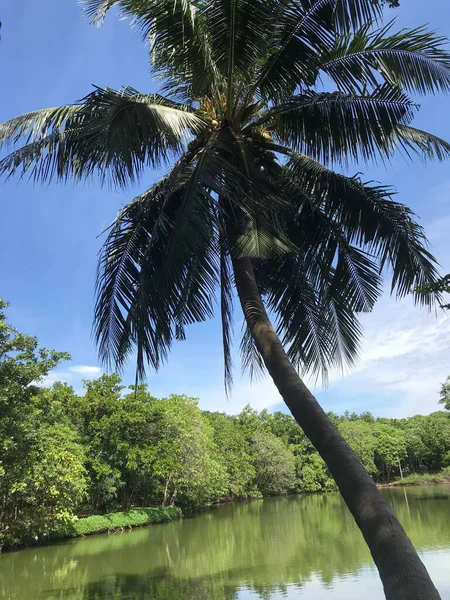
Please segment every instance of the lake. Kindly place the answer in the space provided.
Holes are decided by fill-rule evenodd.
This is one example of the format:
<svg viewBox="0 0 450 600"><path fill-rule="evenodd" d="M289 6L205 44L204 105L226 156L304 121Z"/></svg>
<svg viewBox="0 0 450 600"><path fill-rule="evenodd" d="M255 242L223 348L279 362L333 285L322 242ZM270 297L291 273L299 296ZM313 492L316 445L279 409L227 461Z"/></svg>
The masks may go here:
<svg viewBox="0 0 450 600"><path fill-rule="evenodd" d="M275 498L224 506L177 522L110 535L101 535L45 547L29 549L0 556L0 598L8 600L240 600L319 599L346 600L359 599L370 600L383 598L382 589L365 544L348 511L338 494ZM450 485L383 490L419 552L444 600L450 600Z"/></svg>

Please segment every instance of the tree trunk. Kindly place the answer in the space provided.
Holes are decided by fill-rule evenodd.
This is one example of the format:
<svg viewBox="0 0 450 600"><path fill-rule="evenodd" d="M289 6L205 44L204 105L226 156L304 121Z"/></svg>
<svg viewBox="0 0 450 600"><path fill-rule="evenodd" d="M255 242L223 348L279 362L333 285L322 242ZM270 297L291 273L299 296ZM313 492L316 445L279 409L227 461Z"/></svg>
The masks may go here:
<svg viewBox="0 0 450 600"><path fill-rule="evenodd" d="M172 509L175 505L175 503L177 495L177 485L175 482L174 490L171 497L170 507L172 507Z"/></svg>
<svg viewBox="0 0 450 600"><path fill-rule="evenodd" d="M169 476L166 480L165 488L164 493L163 499L162 503L161 508L165 508L168 497L168 491L171 478L171 476Z"/></svg>
<svg viewBox="0 0 450 600"><path fill-rule="evenodd" d="M233 259L236 287L244 313L257 347L276 386L296 421L302 428L327 465L370 550L383 584L385 595L388 600L439 600L440 596L407 535L360 461L300 378L290 361L267 315L257 284L251 258Z"/></svg>

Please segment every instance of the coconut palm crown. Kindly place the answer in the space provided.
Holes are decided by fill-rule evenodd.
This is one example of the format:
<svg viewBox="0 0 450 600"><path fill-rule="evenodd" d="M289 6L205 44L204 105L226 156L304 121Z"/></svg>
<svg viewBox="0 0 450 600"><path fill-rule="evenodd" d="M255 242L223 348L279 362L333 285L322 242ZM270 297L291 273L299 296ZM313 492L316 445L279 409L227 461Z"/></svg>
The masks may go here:
<svg viewBox="0 0 450 600"><path fill-rule="evenodd" d="M408 96L450 89L450 58L442 38L424 28L396 31L393 24L380 26L381 8L369 0L85 0L84 7L93 22L99 23L114 6L133 20L150 46L151 70L160 83L159 93L145 94L128 87L118 90L97 88L77 104L30 112L0 126L0 140L18 146L0 162L1 174L28 173L37 180L87 180L95 176L121 187L137 180L147 169L166 165L167 175L124 207L110 228L99 262L94 330L102 359L120 369L137 347L137 372L143 377L147 363L157 368L166 357L173 341L184 339L186 326L210 318L219 310L222 319L226 386L232 382L233 259L251 257L258 285L292 363L303 371L327 372L329 366L351 364L357 356L360 334L357 313L371 310L382 289L382 273L389 267L395 294L402 296L435 282L438 276L423 231L408 208L395 200L391 189L336 172L354 162L389 159L396 150L442 159L450 155L449 143L410 126L419 107ZM254 369L263 365L248 327L241 344L244 365ZM432 301L419 294L418 301Z"/></svg>

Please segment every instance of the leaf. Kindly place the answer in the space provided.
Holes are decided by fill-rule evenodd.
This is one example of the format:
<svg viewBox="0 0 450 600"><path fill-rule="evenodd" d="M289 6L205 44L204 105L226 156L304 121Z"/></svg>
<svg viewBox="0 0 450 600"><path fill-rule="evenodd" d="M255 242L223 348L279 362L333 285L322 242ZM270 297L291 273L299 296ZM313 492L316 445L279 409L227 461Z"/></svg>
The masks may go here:
<svg viewBox="0 0 450 600"><path fill-rule="evenodd" d="M336 34L342 33L372 21L380 15L380 8L375 4L366 0L310 0L304 1L290 0L286 2L279 2L279 9L274 17L275 28L265 61L253 87L253 91L263 99L280 100L292 95L298 87L314 84L317 76L317 53L322 51L324 47L332 45Z"/></svg>
<svg viewBox="0 0 450 600"><path fill-rule="evenodd" d="M434 135L410 126L402 125L398 125L392 135L392 144L403 148L408 154L410 149L424 159L432 159L437 158L440 162L450 158L450 143Z"/></svg>
<svg viewBox="0 0 450 600"><path fill-rule="evenodd" d="M240 349L243 372L248 371L252 381L261 378L265 372L265 366L261 355L257 348L249 327L244 324L244 331L242 339L241 338Z"/></svg>
<svg viewBox="0 0 450 600"><path fill-rule="evenodd" d="M342 90L350 92L368 85L375 89L379 84L380 76L387 84L410 92L423 94L450 90L450 55L444 48L446 39L421 27L413 29L404 29L396 33L391 33L393 22L371 32L370 22L353 34L348 34L337 38L332 47L324 47L318 62L318 68L325 72Z"/></svg>
<svg viewBox="0 0 450 600"><path fill-rule="evenodd" d="M379 156L390 156L392 149L390 139L396 127L410 122L417 107L402 93L384 85L367 95L361 96L339 93L322 93L310 92L291 98L288 102L279 104L264 115L255 124L255 128L264 124L281 143L322 162L336 162L345 164L348 160L375 159Z"/></svg>
<svg viewBox="0 0 450 600"><path fill-rule="evenodd" d="M208 204L203 204L203 198L195 194L191 199L202 203L191 205L189 216L185 216L181 226L178 222L178 212L190 175L185 166L181 165L145 194L129 204L118 216L104 244L99 264L95 318L95 335L100 347L101 358L120 369L135 344L138 354L137 365L139 378L144 376L146 361L156 368L166 359L173 338L180 336L180 327L209 318L212 314L212 297L216 285L217 263L211 220L208 216ZM188 243L184 256L172 255L173 232L176 224Z"/></svg>
<svg viewBox="0 0 450 600"><path fill-rule="evenodd" d="M437 280L436 262L430 253L424 231L414 220L412 211L402 204L395 202L392 198L393 192L387 188L365 184L356 177L346 177L331 170L303 155L293 154L286 168L292 172L291 177L297 181L298 188L309 197L313 207L317 207L343 230L349 242L367 251L379 261L380 272L389 264L392 269L392 290L401 296L413 293L415 289ZM416 300L423 304L427 300L416 295Z"/></svg>
<svg viewBox="0 0 450 600"><path fill-rule="evenodd" d="M83 0L82 4L88 17L95 23L102 23L108 11L113 7L117 7L123 16L130 18L139 29L145 42L150 42L150 55L153 71L161 78L165 80L164 91L174 96L198 100L201 96L213 95L219 83L219 76L216 63L213 59L208 36L205 36L204 3L191 0Z"/></svg>
<svg viewBox="0 0 450 600"><path fill-rule="evenodd" d="M32 178L47 181L54 177L64 180L70 177L84 180L98 173L102 182L108 175L116 186L124 186L137 179L146 166L155 166L168 161L171 157L184 149L191 134L203 131L206 125L197 115L157 94L148 95L140 94L130 87L118 91L96 88L94 92L85 97L79 105L24 115L2 125L0 132L4 140L10 138L17 141L18 137L28 136L27 144L0 161L0 173L11 175L19 170L23 176L30 169Z"/></svg>
<svg viewBox="0 0 450 600"><path fill-rule="evenodd" d="M227 395L231 394L233 375L233 363L231 355L231 348L233 332L233 281L231 261L228 251L228 245L223 232L221 232L220 239L220 305L222 329L222 335L224 359L224 384Z"/></svg>

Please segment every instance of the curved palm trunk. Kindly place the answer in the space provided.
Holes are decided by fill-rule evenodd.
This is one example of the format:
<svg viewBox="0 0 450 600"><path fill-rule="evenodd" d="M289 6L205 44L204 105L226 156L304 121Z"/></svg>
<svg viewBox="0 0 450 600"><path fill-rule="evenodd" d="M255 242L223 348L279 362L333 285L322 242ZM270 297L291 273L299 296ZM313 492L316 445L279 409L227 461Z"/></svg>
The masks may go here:
<svg viewBox="0 0 450 600"><path fill-rule="evenodd" d="M335 480L344 499L364 537L377 567L384 587L385 596L389 600L439 600L440 596L406 533L359 460L302 381L289 359L267 315L256 281L251 258L233 259L236 286L245 317L259 351L276 386L295 419L323 458Z"/></svg>

